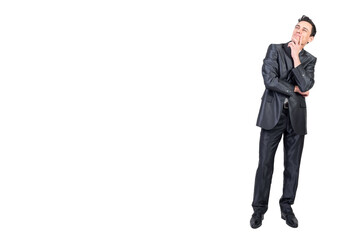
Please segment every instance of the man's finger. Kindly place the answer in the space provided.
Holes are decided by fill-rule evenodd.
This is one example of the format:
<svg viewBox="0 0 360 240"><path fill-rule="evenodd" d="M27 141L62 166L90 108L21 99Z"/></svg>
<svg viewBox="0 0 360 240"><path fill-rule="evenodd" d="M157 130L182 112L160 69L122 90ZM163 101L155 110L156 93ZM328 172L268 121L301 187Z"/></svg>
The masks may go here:
<svg viewBox="0 0 360 240"><path fill-rule="evenodd" d="M304 96L308 96L309 94L309 92L305 92L301 94Z"/></svg>

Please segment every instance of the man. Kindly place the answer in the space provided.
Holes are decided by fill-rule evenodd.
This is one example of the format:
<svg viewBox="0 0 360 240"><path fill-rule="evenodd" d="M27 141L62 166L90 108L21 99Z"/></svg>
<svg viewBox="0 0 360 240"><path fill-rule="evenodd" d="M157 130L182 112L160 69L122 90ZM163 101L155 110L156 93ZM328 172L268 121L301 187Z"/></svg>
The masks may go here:
<svg viewBox="0 0 360 240"><path fill-rule="evenodd" d="M268 208L268 202L273 169L275 152L283 135L284 151L284 159L283 194L280 200L281 217L285 220L287 225L294 228L298 227L298 222L291 207L294 202L298 183L299 171L301 157L304 141L304 136L307 132L306 125L306 104L305 99L309 94L309 90L314 86L314 69L317 59L309 53L303 49L305 45L313 41L317 29L311 19L306 16L302 16L296 25L290 42L283 44L271 44L268 49L266 56L263 63L262 71L264 82L266 88L262 98L262 101L257 121L257 126L261 127L259 155L259 162L256 174L253 201L252 206L254 210L250 223L252 228L257 228L261 226L264 215Z"/></svg>

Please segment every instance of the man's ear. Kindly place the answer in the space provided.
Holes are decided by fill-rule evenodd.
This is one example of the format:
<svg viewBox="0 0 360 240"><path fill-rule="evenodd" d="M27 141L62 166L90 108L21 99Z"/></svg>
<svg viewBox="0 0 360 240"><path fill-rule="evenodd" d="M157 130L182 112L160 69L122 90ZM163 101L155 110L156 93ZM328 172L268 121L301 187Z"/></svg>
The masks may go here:
<svg viewBox="0 0 360 240"><path fill-rule="evenodd" d="M314 36L311 36L308 40L307 44L308 43L309 43L313 41L314 40Z"/></svg>

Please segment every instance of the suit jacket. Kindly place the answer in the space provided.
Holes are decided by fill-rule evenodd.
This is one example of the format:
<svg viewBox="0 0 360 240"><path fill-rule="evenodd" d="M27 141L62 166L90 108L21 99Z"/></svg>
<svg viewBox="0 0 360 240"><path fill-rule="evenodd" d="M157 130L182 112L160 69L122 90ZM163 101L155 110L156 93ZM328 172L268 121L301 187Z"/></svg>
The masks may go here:
<svg viewBox="0 0 360 240"><path fill-rule="evenodd" d="M289 102L289 108L290 120L293 128L296 133L302 135L307 134L306 119L306 102L304 97L299 94L293 92L296 84L302 92L310 90L314 84L314 70L317 59L309 53L303 49L299 54L301 64L298 67L294 68L293 60L291 56L291 49L287 46L288 42L283 44L271 44L268 48L266 56L263 62L262 73L265 86L265 90L262 99L257 121L257 126L267 130L273 129L279 121L285 98L288 98Z"/></svg>

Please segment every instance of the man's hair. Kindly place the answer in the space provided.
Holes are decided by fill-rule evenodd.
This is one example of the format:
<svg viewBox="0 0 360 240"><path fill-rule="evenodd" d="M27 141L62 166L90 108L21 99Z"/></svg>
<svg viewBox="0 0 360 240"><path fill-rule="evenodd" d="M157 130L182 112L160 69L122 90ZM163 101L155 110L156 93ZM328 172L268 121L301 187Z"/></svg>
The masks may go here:
<svg viewBox="0 0 360 240"><path fill-rule="evenodd" d="M308 17L304 15L299 19L298 18L298 22L303 21L305 21L311 24L312 26L312 30L310 36L315 36L316 33L316 29L315 25L312 20Z"/></svg>

